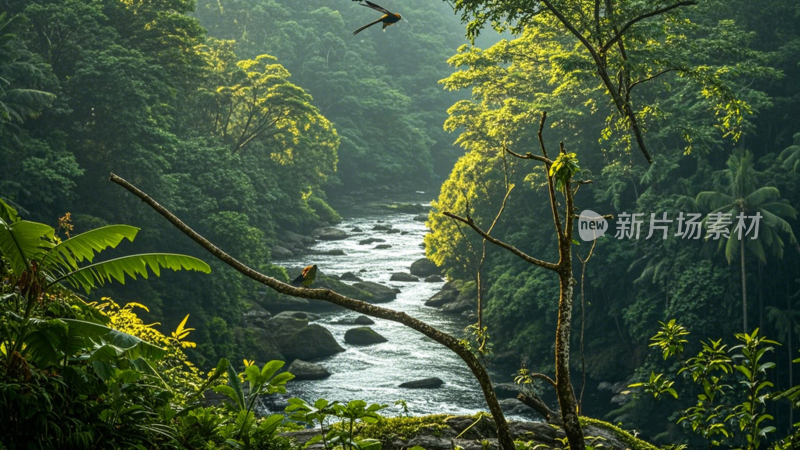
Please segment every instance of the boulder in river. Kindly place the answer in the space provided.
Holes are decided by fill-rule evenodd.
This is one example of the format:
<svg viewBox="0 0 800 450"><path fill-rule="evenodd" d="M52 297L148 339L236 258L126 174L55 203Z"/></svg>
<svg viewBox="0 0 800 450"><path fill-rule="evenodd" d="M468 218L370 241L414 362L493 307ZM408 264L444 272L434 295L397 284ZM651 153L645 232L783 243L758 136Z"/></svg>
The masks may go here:
<svg viewBox="0 0 800 450"><path fill-rule="evenodd" d="M392 247L392 245L388 244L380 244L374 247L376 249L388 249Z"/></svg>
<svg viewBox="0 0 800 450"><path fill-rule="evenodd" d="M387 231L390 229L391 225L376 225L371 229L374 231Z"/></svg>
<svg viewBox="0 0 800 450"><path fill-rule="evenodd" d="M356 233L360 233L364 231L362 229L358 227L355 227L351 229L351 232Z"/></svg>
<svg viewBox="0 0 800 450"><path fill-rule="evenodd" d="M367 292L372 295L371 303L382 303L391 301L395 299L397 295L391 288L374 282L365 281L356 283L352 286Z"/></svg>
<svg viewBox="0 0 800 450"><path fill-rule="evenodd" d="M439 388L444 382L440 378L434 377L429 378L407 382L401 384L398 386L402 388L423 389Z"/></svg>
<svg viewBox="0 0 800 450"><path fill-rule="evenodd" d="M287 371L295 376L294 380L317 380L326 378L332 375L325 368L320 365L300 360L301 359L296 359L288 366Z"/></svg>
<svg viewBox="0 0 800 450"><path fill-rule="evenodd" d="M417 276L422 277L426 277L432 275L437 275L441 273L441 269L437 267L435 263L426 258L422 258L412 263L410 269L410 273Z"/></svg>
<svg viewBox="0 0 800 450"><path fill-rule="evenodd" d="M364 315L359 315L353 322L354 324L363 325L370 325L375 323L372 319Z"/></svg>
<svg viewBox="0 0 800 450"><path fill-rule="evenodd" d="M281 320L285 318L301 319L310 321L315 320L319 320L320 316L316 314L309 313L300 311L284 311L273 316L273 320Z"/></svg>
<svg viewBox="0 0 800 450"><path fill-rule="evenodd" d="M328 227L320 228L313 231L313 235L317 237L317 239L324 240L342 240L348 237L347 233L342 230L336 228Z"/></svg>
<svg viewBox="0 0 800 450"><path fill-rule="evenodd" d="M441 276L437 275L432 275L425 277L424 281L427 282L443 282L444 280Z"/></svg>
<svg viewBox="0 0 800 450"><path fill-rule="evenodd" d="M332 249L330 250L319 250L321 251L310 250L305 253L309 254L323 255L336 256L343 256L347 254L341 249Z"/></svg>
<svg viewBox="0 0 800 450"><path fill-rule="evenodd" d="M380 343L389 341L387 339L379 334L369 327L364 326L350 329L346 331L344 338L346 343L354 345L368 345Z"/></svg>
<svg viewBox="0 0 800 450"><path fill-rule="evenodd" d="M413 218L414 221L425 222L428 220L428 214L419 214Z"/></svg>
<svg viewBox="0 0 800 450"><path fill-rule="evenodd" d="M439 307L448 303L454 302L458 297L458 291L454 290L442 290L425 302L425 306L434 307Z"/></svg>
<svg viewBox="0 0 800 450"><path fill-rule="evenodd" d="M470 311L476 308L476 301L467 297L459 296L456 301L444 304L440 309L443 313L458 314Z"/></svg>
<svg viewBox="0 0 800 450"><path fill-rule="evenodd" d="M340 280L345 281L363 281L362 279L351 272L344 272L339 278Z"/></svg>
<svg viewBox="0 0 800 450"><path fill-rule="evenodd" d="M407 273L397 272L399 273L393 273L390 278L391 281L410 282L416 282L420 280L415 276Z"/></svg>
<svg viewBox="0 0 800 450"><path fill-rule="evenodd" d="M268 322L268 331L272 331L272 337L279 351L288 359L300 359L305 360L332 355L345 350L338 343L330 332L322 326L315 324L308 324L308 319L299 319L288 315L279 318L275 317Z"/></svg>
<svg viewBox="0 0 800 450"><path fill-rule="evenodd" d="M358 241L360 245L368 245L374 243L386 242L385 241L384 239L376 238L368 238L366 239Z"/></svg>
<svg viewBox="0 0 800 450"><path fill-rule="evenodd" d="M290 258L294 256L294 253L286 247L276 245L272 247L271 253L273 257L279 259L286 258Z"/></svg>

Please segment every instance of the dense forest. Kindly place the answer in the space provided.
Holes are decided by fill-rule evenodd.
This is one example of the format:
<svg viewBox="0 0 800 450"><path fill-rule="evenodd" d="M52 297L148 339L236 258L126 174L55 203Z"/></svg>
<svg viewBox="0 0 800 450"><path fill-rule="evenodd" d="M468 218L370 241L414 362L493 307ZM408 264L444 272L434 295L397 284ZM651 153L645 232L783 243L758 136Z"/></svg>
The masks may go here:
<svg viewBox="0 0 800 450"><path fill-rule="evenodd" d="M545 420L566 430L547 446L574 448L578 419L591 448L602 448L589 430L613 433L605 447L655 448L634 436L668 448L793 448L798 442L800 315L800 222L800 4L791 0L746 1L536 0L382 1L404 19L380 32L377 25L353 36L353 31L383 14L359 0L1 0L0 5L0 241L2 285L0 412L0 448L294 448L298 444L277 433L321 425L321 442L309 445L373 450L417 429L454 427L459 438L470 429L443 424L441 416L381 420L382 405L356 401L333 404L292 400L285 414L257 415L258 398L285 392L290 377L274 359L296 359L269 346L249 315L293 295L328 302L411 327L456 353L478 378L498 429L494 445L511 450L481 373L512 364L528 406L541 398L564 417ZM373 297L331 276L317 275L316 285L286 286L298 273L273 254L295 235L309 236L340 222L347 205L404 200L413 191L432 192L424 252L455 290L472 325L455 338L426 331L424 324L310 289L320 286L363 301ZM595 241L578 238L578 213L587 210L607 216L609 230ZM107 180L112 172L156 200L152 209ZM732 231L738 216L759 217L758 239L743 238ZM226 409L197 405L209 387L230 400ZM614 386L614 402L583 402L600 385ZM713 236L711 216L727 213L732 233ZM705 217L694 236L681 230L688 216ZM109 253L145 256L93 261L96 252L120 246ZM210 242L206 246L171 219L162 206ZM626 218L639 218L640 232L620 233ZM515 436L517 447L534 450L544 443ZM657 219L669 219L667 231L650 229Z"/></svg>

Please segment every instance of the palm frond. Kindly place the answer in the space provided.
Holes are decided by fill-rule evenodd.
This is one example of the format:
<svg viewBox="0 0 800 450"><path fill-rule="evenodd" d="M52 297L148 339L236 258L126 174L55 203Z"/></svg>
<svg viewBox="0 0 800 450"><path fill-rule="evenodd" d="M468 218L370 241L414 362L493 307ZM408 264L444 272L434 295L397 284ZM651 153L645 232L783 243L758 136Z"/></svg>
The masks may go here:
<svg viewBox="0 0 800 450"><path fill-rule="evenodd" d="M759 188L747 195L744 199L746 206L752 209L756 208L760 205L780 198L780 193L778 189L772 186L766 186Z"/></svg>
<svg viewBox="0 0 800 450"><path fill-rule="evenodd" d="M712 191L705 191L698 194L695 200L697 204L710 210L718 210L734 203L733 197L723 193Z"/></svg>
<svg viewBox="0 0 800 450"><path fill-rule="evenodd" d="M50 264L66 265L68 270L75 270L79 269L78 263L87 260L91 263L96 254L108 248L113 248L126 238L130 241L134 239L140 229L136 227L125 225L110 225L91 230L72 237L54 246L42 261L41 266L46 268Z"/></svg>
<svg viewBox="0 0 800 450"><path fill-rule="evenodd" d="M50 283L48 287L61 281L66 281L76 288L82 288L88 293L95 287L115 280L124 285L127 276L134 279L139 275L146 279L149 277L148 267L156 276L160 276L161 267L175 271L184 270L192 270L210 274L210 266L198 258L184 255L160 253L152 253L127 256L89 265L81 268L62 276Z"/></svg>

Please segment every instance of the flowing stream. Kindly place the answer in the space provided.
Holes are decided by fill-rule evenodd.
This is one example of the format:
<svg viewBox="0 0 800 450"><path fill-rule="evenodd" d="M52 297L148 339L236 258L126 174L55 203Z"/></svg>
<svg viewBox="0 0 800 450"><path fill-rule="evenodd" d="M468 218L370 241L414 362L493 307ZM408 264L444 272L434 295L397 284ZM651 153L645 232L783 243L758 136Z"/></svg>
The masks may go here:
<svg viewBox="0 0 800 450"><path fill-rule="evenodd" d="M348 311L320 313L321 319L316 322L329 329L346 351L333 356L314 361L327 369L333 375L323 380L290 382L287 386L289 395L312 401L321 398L346 402L357 399L391 405L385 415L395 415L401 411L393 403L404 398L412 415L445 413L450 414L470 414L487 409L480 387L464 362L452 352L423 335L398 323L377 319L371 327L389 342L366 346L354 346L344 342L344 332L355 326L336 323L346 318L355 318L358 314ZM354 212L344 211L344 221L335 227L348 232L348 239L335 241L320 241L309 249L313 251L344 250L345 256L317 255L300 256L280 262L287 267L298 267L314 262L326 276L352 272L365 281L377 282L401 290L395 300L380 305L407 313L457 337L463 336L463 329L471 322L465 317L440 313L437 309L424 306L424 302L440 290L444 282L390 282L391 273L408 272L411 263L424 256L423 237L428 231L423 222L413 220L417 214L405 214L377 208L367 208ZM445 384L437 389L407 389L398 387L400 383L438 376ZM511 368L494 371L494 382L512 382ZM358 241L373 237L387 241L361 246ZM390 226L401 233L372 230L377 225ZM390 244L390 249L375 249L378 244ZM510 418L531 420L532 416ZM426 204L424 200L418 198L417 203ZM356 227L364 231L353 232Z"/></svg>

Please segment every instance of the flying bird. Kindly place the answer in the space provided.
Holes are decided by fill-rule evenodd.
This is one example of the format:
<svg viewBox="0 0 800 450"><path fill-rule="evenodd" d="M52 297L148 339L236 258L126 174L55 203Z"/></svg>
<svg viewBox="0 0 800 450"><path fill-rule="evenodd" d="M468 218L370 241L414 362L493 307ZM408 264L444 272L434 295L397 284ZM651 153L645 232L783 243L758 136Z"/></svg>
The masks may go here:
<svg viewBox="0 0 800 450"><path fill-rule="evenodd" d="M402 20L401 14L393 13L382 7L367 0L362 6L368 7L384 14L383 16L376 20L360 28L353 32L353 36L368 28L378 23L383 23L383 32L389 26Z"/></svg>
<svg viewBox="0 0 800 450"><path fill-rule="evenodd" d="M304 268L301 273L297 278L292 281L291 285L298 287L303 287L307 288L311 286L315 279L317 272L317 265L309 265Z"/></svg>

